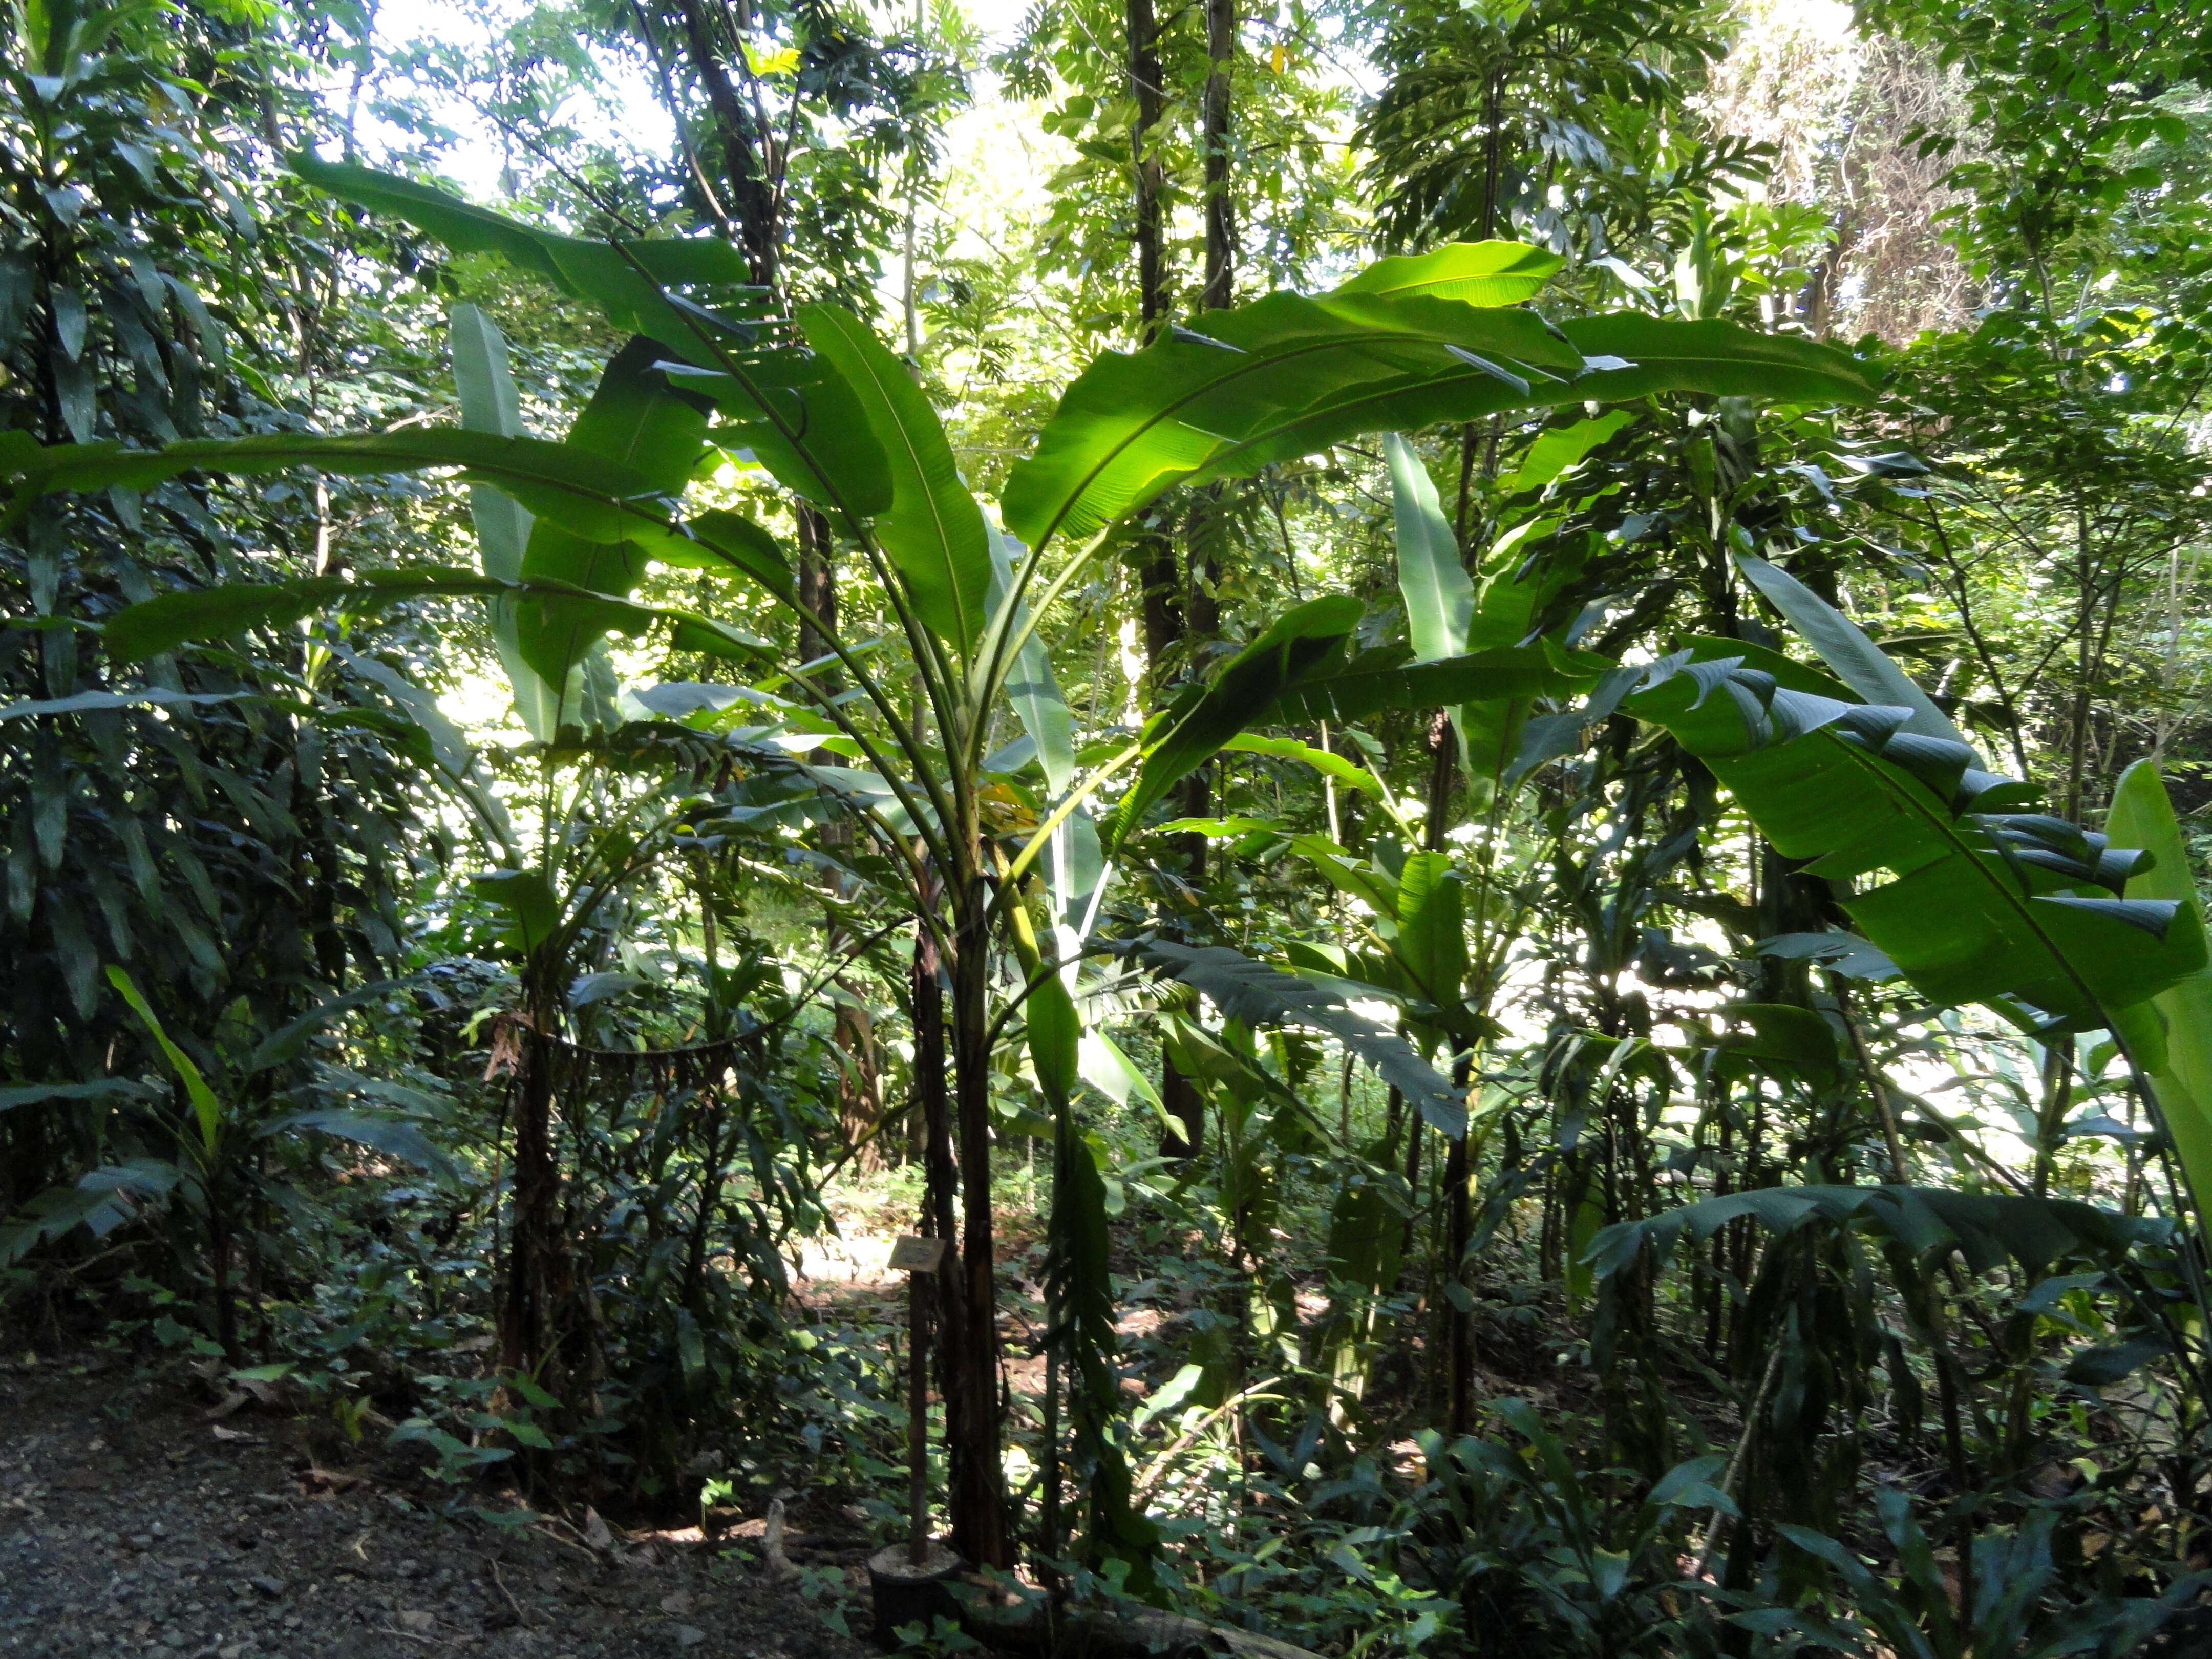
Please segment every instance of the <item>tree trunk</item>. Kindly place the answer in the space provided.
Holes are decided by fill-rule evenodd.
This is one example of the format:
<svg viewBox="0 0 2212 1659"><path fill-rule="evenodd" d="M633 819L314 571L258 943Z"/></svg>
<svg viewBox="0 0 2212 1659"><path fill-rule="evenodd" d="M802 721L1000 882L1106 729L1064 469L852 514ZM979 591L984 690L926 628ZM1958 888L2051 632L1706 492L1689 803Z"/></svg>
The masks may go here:
<svg viewBox="0 0 2212 1659"><path fill-rule="evenodd" d="M555 1086L553 1045L534 1015L509 1029L518 1033L513 1215L501 1336L502 1364L511 1371L537 1375L544 1386L558 1395L558 1379L544 1364L558 1346L556 1316L565 1252L560 1233L560 1180L552 1122Z"/></svg>
<svg viewBox="0 0 2212 1659"><path fill-rule="evenodd" d="M1207 44L1211 70L1203 94L1202 113L1205 188L1204 220L1206 265L1200 305L1206 309L1224 308L1231 303L1234 278L1234 223L1228 139L1231 106L1231 80L1237 25L1235 0L1206 0Z"/></svg>
<svg viewBox="0 0 2212 1659"><path fill-rule="evenodd" d="M725 173L744 254L754 283L774 289L780 276L781 218L779 196L757 112L749 108L729 76L726 52L739 49L733 22L719 33L706 9L708 0L676 0L689 60L712 109L723 142ZM671 113L680 123L680 111ZM716 11L726 21L726 12Z"/></svg>
<svg viewBox="0 0 2212 1659"><path fill-rule="evenodd" d="M953 1021L957 1142L963 1202L960 1275L965 1326L949 1346L958 1360L949 1378L948 1424L954 1549L978 1565L1012 1567L1000 1454L1000 1428L990 1163L988 975L988 921L983 884L970 874L953 887Z"/></svg>
<svg viewBox="0 0 2212 1659"><path fill-rule="evenodd" d="M1129 58L1128 79L1139 116L1131 133L1135 179L1135 223L1140 323L1139 344L1152 344L1169 312L1164 261L1163 210L1164 166L1154 147L1154 136L1164 112L1164 100L1158 46L1158 24L1152 0L1127 0L1126 19Z"/></svg>

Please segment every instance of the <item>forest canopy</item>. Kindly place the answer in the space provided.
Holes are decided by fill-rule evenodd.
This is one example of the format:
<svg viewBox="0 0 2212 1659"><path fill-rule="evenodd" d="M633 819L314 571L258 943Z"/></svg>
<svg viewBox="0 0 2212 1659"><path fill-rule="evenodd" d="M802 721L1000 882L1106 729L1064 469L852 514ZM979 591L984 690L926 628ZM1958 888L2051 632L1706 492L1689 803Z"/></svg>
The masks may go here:
<svg viewBox="0 0 2212 1659"><path fill-rule="evenodd" d="M831 1516L858 1553L800 1575L815 1617L897 1649L1389 1654L2117 1656L2202 1638L2212 1471L2212 981L2198 875L2212 837L2212 10L2187 0L19 0L0 46L0 1322L14 1351L77 1356L283 1421L455 1537L684 1535L727 1581L783 1571L783 1515Z"/></svg>

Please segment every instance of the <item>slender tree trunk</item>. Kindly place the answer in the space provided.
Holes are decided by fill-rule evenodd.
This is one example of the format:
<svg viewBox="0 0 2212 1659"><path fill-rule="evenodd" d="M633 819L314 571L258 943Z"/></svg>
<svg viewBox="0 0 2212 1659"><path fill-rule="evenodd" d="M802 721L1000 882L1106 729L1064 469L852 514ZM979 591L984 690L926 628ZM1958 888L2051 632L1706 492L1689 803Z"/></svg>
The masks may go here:
<svg viewBox="0 0 2212 1659"><path fill-rule="evenodd" d="M1444 1271L1448 1394L1447 1417L1449 1432L1455 1437L1467 1432L1471 1418L1474 1352L1472 1313L1449 1291L1461 1284L1465 1252L1472 1235L1471 1174L1468 1139L1464 1133L1449 1140L1443 1177L1444 1206ZM1427 851L1442 851L1445 848L1456 772L1457 738L1449 720L1439 717L1435 725L1423 844ZM1473 1055L1464 1051L1455 1057L1454 1083L1463 1096L1472 1076Z"/></svg>
<svg viewBox="0 0 2212 1659"><path fill-rule="evenodd" d="M759 122L732 81L727 54L742 49L732 25L717 30L717 17L728 25L727 13L717 6L715 18L708 15L708 0L675 0L689 60L720 130L729 198L753 282L773 289L779 280L781 228L778 196ZM671 112L680 123L681 112Z"/></svg>
<svg viewBox="0 0 2212 1659"><path fill-rule="evenodd" d="M1203 94L1202 113L1205 188L1204 220L1206 264L1201 305L1206 309L1224 308L1231 303L1234 276L1234 219L1230 183L1229 135L1231 109L1232 75L1237 27L1235 0L1206 0L1207 44L1211 70Z"/></svg>
<svg viewBox="0 0 2212 1659"><path fill-rule="evenodd" d="M560 1181L553 1124L555 1054L534 998L532 1011L519 1027L519 1049L515 1113L513 1215L501 1338L502 1363L512 1371L538 1374L556 1342L556 1307L563 1253L560 1234ZM558 1394L555 1381L540 1374L541 1382Z"/></svg>
<svg viewBox="0 0 2212 1659"><path fill-rule="evenodd" d="M1013 1565L1000 1458L1000 1424L991 1182L988 984L988 927L984 884L971 873L955 884L952 979L957 1123L963 1200L960 1273L965 1309L964 1329L958 1334L959 1360L948 1402L948 1446L952 1449L951 1488L954 1548L976 1564L1011 1569Z"/></svg>
<svg viewBox="0 0 2212 1659"><path fill-rule="evenodd" d="M1135 181L1135 223L1140 323L1139 344L1151 344L1164 324L1169 310L1164 253L1163 198L1165 171L1154 143L1165 105L1158 52L1158 27L1152 0L1126 0L1129 83L1139 116L1131 132Z"/></svg>
<svg viewBox="0 0 2212 1659"><path fill-rule="evenodd" d="M228 1364L235 1368L246 1363L239 1339L234 1270L234 1239L228 1207L229 1196L220 1179L210 1178L205 1189L209 1209L211 1285L217 1339Z"/></svg>
<svg viewBox="0 0 2212 1659"><path fill-rule="evenodd" d="M1152 0L1126 0L1129 91L1139 112L1132 134L1140 345L1150 345L1165 327L1170 311L1163 207L1164 167L1153 147L1165 104L1158 46L1158 25ZM1186 637L1186 593L1190 586L1169 532L1154 526L1133 537L1131 563L1141 583L1142 621L1153 696L1163 689L1169 658ZM1162 1155L1184 1158L1196 1153L1202 1139L1205 1104L1195 1085L1164 1055L1160 1085L1163 1105L1184 1127L1163 1138ZM1206 787L1202 771L1186 783L1181 795L1186 816L1206 811ZM1205 842L1194 836L1184 839L1182 851L1194 878L1204 875Z"/></svg>

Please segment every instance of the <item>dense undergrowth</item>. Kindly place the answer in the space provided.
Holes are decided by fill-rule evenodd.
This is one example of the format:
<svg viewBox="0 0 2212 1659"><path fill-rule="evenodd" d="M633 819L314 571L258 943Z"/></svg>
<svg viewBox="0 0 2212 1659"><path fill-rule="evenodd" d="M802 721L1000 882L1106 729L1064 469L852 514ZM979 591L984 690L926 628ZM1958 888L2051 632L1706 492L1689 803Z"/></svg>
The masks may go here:
<svg viewBox="0 0 2212 1659"><path fill-rule="evenodd" d="M1619 0L1444 6L1042 4L990 41L958 10L792 5L483 6L413 40L371 6L38 3L0 29L0 1311L11 1340L226 1377L303 1415L333 1455L411 1459L459 1525L583 1511L713 1534L782 1499L905 1536L910 1356L927 1351L932 1526L984 1575L1071 1607L1167 1607L1330 1654L2116 1656L2194 1639L2211 1581L2212 985L2203 921L2206 46L2203 7L1868 4L1825 33L1776 9ZM945 1243L915 1325L887 1249L906 1234Z"/></svg>

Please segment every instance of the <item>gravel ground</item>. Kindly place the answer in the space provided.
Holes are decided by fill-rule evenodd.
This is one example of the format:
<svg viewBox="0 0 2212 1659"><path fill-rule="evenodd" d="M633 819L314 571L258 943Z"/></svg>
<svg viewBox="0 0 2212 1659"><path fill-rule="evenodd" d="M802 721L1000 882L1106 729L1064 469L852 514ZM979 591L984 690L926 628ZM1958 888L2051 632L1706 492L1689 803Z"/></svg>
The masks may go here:
<svg viewBox="0 0 2212 1659"><path fill-rule="evenodd" d="M792 1578L774 1578L726 1547L671 1534L605 1535L598 1550L538 1526L520 1534L435 1515L436 1496L392 1466L319 1468L297 1420L283 1412L243 1409L211 1422L207 1391L191 1376L133 1377L91 1358L12 1363L0 1368L0 1656L137 1654L149 1659L361 1659L450 1654L544 1659L860 1659L862 1645L830 1630ZM855 1631L865 1629L860 1539L809 1538L794 1530L786 1541L815 1586L845 1594Z"/></svg>

